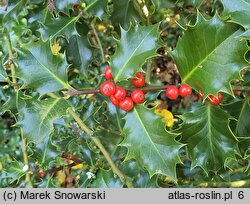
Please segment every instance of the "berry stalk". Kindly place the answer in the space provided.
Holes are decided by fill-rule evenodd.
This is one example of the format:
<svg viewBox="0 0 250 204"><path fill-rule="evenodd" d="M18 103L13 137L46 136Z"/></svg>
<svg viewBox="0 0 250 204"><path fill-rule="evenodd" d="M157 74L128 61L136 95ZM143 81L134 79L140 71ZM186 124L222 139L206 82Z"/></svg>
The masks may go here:
<svg viewBox="0 0 250 204"><path fill-rule="evenodd" d="M95 89L91 90L69 90L63 95L66 96L82 95L89 94L96 94L100 93L100 90L98 89ZM170 86L168 85L164 85L162 86L147 86L139 88L135 87L127 88L123 88L127 91L132 91L136 90L149 91L156 90L154 91L160 90L164 90L168 87ZM180 85L176 85L177 87Z"/></svg>

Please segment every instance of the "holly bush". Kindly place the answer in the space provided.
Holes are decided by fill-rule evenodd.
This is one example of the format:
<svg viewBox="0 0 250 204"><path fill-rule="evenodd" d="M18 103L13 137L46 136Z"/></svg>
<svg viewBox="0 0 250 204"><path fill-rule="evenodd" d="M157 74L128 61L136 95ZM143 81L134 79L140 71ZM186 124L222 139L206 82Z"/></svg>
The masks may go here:
<svg viewBox="0 0 250 204"><path fill-rule="evenodd" d="M0 56L1 60L0 67L0 187L155 187L250 187L250 71L249 67L250 13L250 0L80 0L8 0L0 0Z"/></svg>

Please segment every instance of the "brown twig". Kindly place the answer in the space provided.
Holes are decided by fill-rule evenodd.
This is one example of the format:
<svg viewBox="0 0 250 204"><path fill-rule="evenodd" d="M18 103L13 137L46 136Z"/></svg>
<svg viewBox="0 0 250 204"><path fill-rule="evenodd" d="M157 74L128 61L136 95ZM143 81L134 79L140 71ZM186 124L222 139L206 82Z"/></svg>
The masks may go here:
<svg viewBox="0 0 250 204"><path fill-rule="evenodd" d="M80 95L91 94L96 94L100 93L100 90L98 89L95 89L91 90L69 90L65 93L64 94L65 97L68 96ZM139 89L143 91L161 90L164 90L170 85L165 85L161 86L148 86L140 88L133 87L131 88L125 88L126 91L132 91L138 89ZM179 86L178 84L177 86Z"/></svg>

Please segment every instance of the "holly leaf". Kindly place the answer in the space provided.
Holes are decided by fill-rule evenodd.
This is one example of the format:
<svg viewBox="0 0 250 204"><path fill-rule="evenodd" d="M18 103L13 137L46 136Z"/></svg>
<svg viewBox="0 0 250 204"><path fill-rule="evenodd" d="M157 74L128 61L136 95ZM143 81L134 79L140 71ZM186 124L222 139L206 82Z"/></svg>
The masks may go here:
<svg viewBox="0 0 250 204"><path fill-rule="evenodd" d="M91 185L91 188L122 188L123 184L122 183L117 176L115 178L113 171L111 170L99 170L97 174L96 178Z"/></svg>
<svg viewBox="0 0 250 204"><path fill-rule="evenodd" d="M0 82L6 82L7 80L7 74L2 65L2 62L0 62Z"/></svg>
<svg viewBox="0 0 250 204"><path fill-rule="evenodd" d="M128 78L132 76L144 63L147 59L152 57L157 56L156 51L160 46L158 42L159 34L158 30L159 24L154 25L146 26L135 25L137 26L131 26L129 30L127 31L121 28L121 38L118 43L115 53L111 58L111 68L115 82L120 81Z"/></svg>
<svg viewBox="0 0 250 204"><path fill-rule="evenodd" d="M136 9L135 8L133 2L133 0L126 0L128 1L121 0L117 0L113 2L113 8L114 6L113 12L111 18L113 23L117 26L119 26L119 25L125 29L128 29L131 23L135 23L136 21L140 21L140 16Z"/></svg>
<svg viewBox="0 0 250 204"><path fill-rule="evenodd" d="M235 135L239 137L250 137L250 108L249 99L246 98L245 100L241 100L234 102L230 104L223 105L223 109L224 107L230 114L232 116L236 119L236 121L232 121Z"/></svg>
<svg viewBox="0 0 250 204"><path fill-rule="evenodd" d="M245 59L244 56L248 49L249 49L244 40L240 41L236 36L240 35L242 32L236 24L226 23L221 20L217 14L212 19L206 20L199 12L195 25L188 25L182 38L178 41L176 49L171 53L176 63L183 82L189 84L197 91L202 91L206 97L209 93L216 95L219 90L232 94L230 83L231 79L240 79L239 71L249 65Z"/></svg>
<svg viewBox="0 0 250 204"><path fill-rule="evenodd" d="M69 40L69 44L66 50L66 55L68 63L69 63L76 67L79 67L82 73L86 74L87 72L87 67L90 62L92 58L92 54L91 49L87 36L87 34L89 30L86 24L82 24L78 26L80 27L78 31L80 35L73 35Z"/></svg>
<svg viewBox="0 0 250 204"><path fill-rule="evenodd" d="M53 121L56 119L61 117L65 115L68 108L70 107L67 101L61 98L49 98L49 99L38 101L27 102L26 106L24 106L19 110L20 118L17 123L17 125L23 128L23 130L24 136L34 143L38 143L43 142L45 138L49 137L53 130Z"/></svg>
<svg viewBox="0 0 250 204"><path fill-rule="evenodd" d="M5 24L10 22L14 20L13 19L17 21L18 20L18 16L23 13L27 13L27 7L26 9L27 0L21 0L14 2L10 2L8 5L6 12L4 14L3 19L3 23Z"/></svg>
<svg viewBox="0 0 250 204"><path fill-rule="evenodd" d="M108 0L86 0L84 1L88 4L87 5L84 10L86 12L92 16L96 16L100 18L103 16L107 8Z"/></svg>
<svg viewBox="0 0 250 204"><path fill-rule="evenodd" d="M61 55L52 55L50 47L49 41L45 42L38 41L38 42L31 43L21 46L21 48L17 50L18 58L15 59L18 65L16 76L17 77L23 80L24 84L23 84L22 88L33 88L42 95L47 93L56 91L65 88L71 88L67 82L67 66L65 58Z"/></svg>
<svg viewBox="0 0 250 204"><path fill-rule="evenodd" d="M38 22L40 23L40 27L38 30L41 34L43 41L47 41L50 38L53 44L55 44L56 37L59 36L63 36L68 39L73 35L77 35L77 32L75 27L77 20L78 22L79 17L59 17L54 19L52 16L50 20L46 20L46 22Z"/></svg>
<svg viewBox="0 0 250 204"><path fill-rule="evenodd" d="M157 9L166 8L173 8L175 6L176 0L152 0L153 3Z"/></svg>
<svg viewBox="0 0 250 204"><path fill-rule="evenodd" d="M243 26L247 29L249 29L250 27L250 11L249 13L250 7L250 0L221 0L222 3L224 7L223 14L225 16L229 16L232 22L238 23L239 24Z"/></svg>
<svg viewBox="0 0 250 204"><path fill-rule="evenodd" d="M186 5L191 5L195 7L199 7L203 2L205 0L186 0L184 1Z"/></svg>
<svg viewBox="0 0 250 204"><path fill-rule="evenodd" d="M147 109L141 105L136 105L134 109L125 116L126 123L125 124L124 131L126 135L121 145L128 148L128 152L126 156L125 160L135 159L143 166L147 169L151 177L156 174L162 174L170 177L176 181L176 172L175 168L177 163L181 163L178 153L179 149L184 146L175 140L176 135L166 131L165 124L161 122L161 118L159 116L155 115L153 111Z"/></svg>
<svg viewBox="0 0 250 204"><path fill-rule="evenodd" d="M55 7L61 12L66 13L68 15L70 14L69 11L70 8L72 8L74 7L72 6L78 2L78 0L62 0L64 1L59 0L55 0L54 3L55 3Z"/></svg>
<svg viewBox="0 0 250 204"><path fill-rule="evenodd" d="M250 29L247 30L238 37L249 40L250 38Z"/></svg>
<svg viewBox="0 0 250 204"><path fill-rule="evenodd" d="M229 115L221 109L215 106L208 104L201 106L201 105L196 106L191 112L186 113L180 117L183 121L180 131L182 132L182 137L181 142L186 143L189 151L192 163L191 167L192 169L199 166L204 170L207 175L209 171L217 171L223 167L223 165L228 158L235 158L235 154L238 153L237 139L232 132L229 127Z"/></svg>

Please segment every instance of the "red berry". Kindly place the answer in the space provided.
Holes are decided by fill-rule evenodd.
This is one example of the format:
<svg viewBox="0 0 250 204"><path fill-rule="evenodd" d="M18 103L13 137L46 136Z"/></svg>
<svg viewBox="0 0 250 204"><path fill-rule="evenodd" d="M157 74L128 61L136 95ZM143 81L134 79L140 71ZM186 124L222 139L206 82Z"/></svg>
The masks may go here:
<svg viewBox="0 0 250 204"><path fill-rule="evenodd" d="M131 97L131 98L133 101L134 102L138 104L142 104L144 102L145 98L145 96L142 90L134 90L133 92L132 90Z"/></svg>
<svg viewBox="0 0 250 204"><path fill-rule="evenodd" d="M220 102L218 98L211 94L208 95L209 101L212 105L217 106L221 103Z"/></svg>
<svg viewBox="0 0 250 204"><path fill-rule="evenodd" d="M239 95L240 91L236 90L233 90L233 94L235 95Z"/></svg>
<svg viewBox="0 0 250 204"><path fill-rule="evenodd" d="M110 97L110 101L111 101L113 105L118 106L119 106L119 100L114 97L114 95L111 95Z"/></svg>
<svg viewBox="0 0 250 204"><path fill-rule="evenodd" d="M187 97L186 96L191 94L192 93L192 89L189 85L185 84L184 84L180 86L179 91L179 95L183 97Z"/></svg>
<svg viewBox="0 0 250 204"><path fill-rule="evenodd" d="M134 103L133 105L133 101L130 97L126 97L124 100L120 101L119 106L121 109L127 112L128 112L133 109Z"/></svg>
<svg viewBox="0 0 250 204"><path fill-rule="evenodd" d="M127 94L126 90L123 88L120 87L116 88L116 91L114 95L115 98L120 101L121 100L125 99L125 98Z"/></svg>
<svg viewBox="0 0 250 204"><path fill-rule="evenodd" d="M203 99L204 97L204 92L203 94L201 91L199 93L198 91L198 95L200 99Z"/></svg>
<svg viewBox="0 0 250 204"><path fill-rule="evenodd" d="M169 99L173 100L177 99L177 98L179 94L178 88L175 86L171 85L169 86L168 86L166 90L166 94Z"/></svg>
<svg viewBox="0 0 250 204"><path fill-rule="evenodd" d="M104 71L104 75L107 80L110 80L114 77L112 75L110 66L109 66L107 67L106 67Z"/></svg>
<svg viewBox="0 0 250 204"><path fill-rule="evenodd" d="M41 179L45 177L45 173L43 172L39 172L39 178L41 178Z"/></svg>
<svg viewBox="0 0 250 204"><path fill-rule="evenodd" d="M79 5L80 4L77 3L73 4L73 8L75 8L75 9L79 7Z"/></svg>
<svg viewBox="0 0 250 204"><path fill-rule="evenodd" d="M217 97L220 103L223 99L223 97L221 93L218 93Z"/></svg>
<svg viewBox="0 0 250 204"><path fill-rule="evenodd" d="M100 88L100 91L102 95L106 96L110 96L114 94L116 90L116 88L114 84L114 83L106 81L105 83L104 81Z"/></svg>
<svg viewBox="0 0 250 204"><path fill-rule="evenodd" d="M136 78L130 78L131 83L136 87L140 87L139 88L144 86L145 82L145 78L143 74L139 72L136 72L135 74Z"/></svg>

